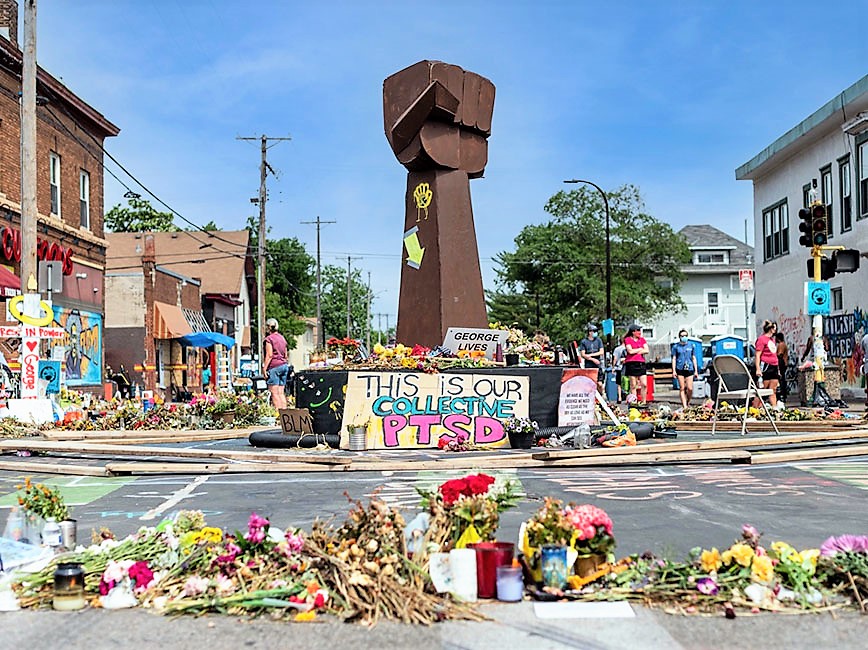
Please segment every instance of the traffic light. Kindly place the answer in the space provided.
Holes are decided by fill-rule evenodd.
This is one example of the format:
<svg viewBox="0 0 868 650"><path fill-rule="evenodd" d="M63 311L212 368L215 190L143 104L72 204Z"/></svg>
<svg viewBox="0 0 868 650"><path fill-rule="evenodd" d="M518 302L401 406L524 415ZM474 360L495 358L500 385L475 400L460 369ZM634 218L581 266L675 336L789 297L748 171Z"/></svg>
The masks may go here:
<svg viewBox="0 0 868 650"><path fill-rule="evenodd" d="M812 244L819 246L827 245L828 237L826 210L824 205L815 205L812 209Z"/></svg>
<svg viewBox="0 0 868 650"><path fill-rule="evenodd" d="M836 273L834 259L821 258L821 280L824 281L834 278ZM814 259L807 259L807 272L809 280L814 280Z"/></svg>
<svg viewBox="0 0 868 650"><path fill-rule="evenodd" d="M800 245L810 248L813 246L812 239L812 227L813 217L810 209L806 208L803 208L799 210L800 225L799 223L799 231L802 233L799 239Z"/></svg>

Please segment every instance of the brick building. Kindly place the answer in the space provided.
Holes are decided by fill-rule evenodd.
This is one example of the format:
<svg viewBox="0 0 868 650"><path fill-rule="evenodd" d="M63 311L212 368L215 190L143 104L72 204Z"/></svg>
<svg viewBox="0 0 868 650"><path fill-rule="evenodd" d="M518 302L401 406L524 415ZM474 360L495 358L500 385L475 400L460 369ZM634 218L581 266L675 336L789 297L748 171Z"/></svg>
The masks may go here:
<svg viewBox="0 0 868 650"><path fill-rule="evenodd" d="M212 384L228 388L233 372L238 370L241 351L250 345L251 279L253 275L253 263L247 230L208 233L193 231L141 233L125 232L107 234L106 291L107 300L105 340L107 362L116 370L122 362L135 383L177 397L179 391L201 387L201 367L207 363L212 368Z"/></svg>
<svg viewBox="0 0 868 650"><path fill-rule="evenodd" d="M103 379L104 276L106 252L103 224L103 146L105 138L116 136L120 129L40 67L37 73L37 161L38 259L63 261L63 289L53 293L54 325L65 328L67 336L53 346L63 345L64 351L44 350L43 355L55 354L65 359L65 384L76 388L100 386ZM20 195L21 191L19 94L21 90L22 53L17 42L18 5L14 0L0 0L0 264L17 276L20 271Z"/></svg>

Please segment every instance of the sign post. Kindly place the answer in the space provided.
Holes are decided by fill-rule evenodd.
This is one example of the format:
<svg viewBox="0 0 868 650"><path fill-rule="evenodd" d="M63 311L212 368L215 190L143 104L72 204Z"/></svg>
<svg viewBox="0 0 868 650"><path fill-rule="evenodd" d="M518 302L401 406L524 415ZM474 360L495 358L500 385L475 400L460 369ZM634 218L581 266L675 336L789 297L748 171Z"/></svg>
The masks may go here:
<svg viewBox="0 0 868 650"><path fill-rule="evenodd" d="M754 289L754 271L751 269L741 269L739 272L739 284L744 293L745 315L745 338L748 344L750 344L751 336L749 324L750 319L748 293Z"/></svg>

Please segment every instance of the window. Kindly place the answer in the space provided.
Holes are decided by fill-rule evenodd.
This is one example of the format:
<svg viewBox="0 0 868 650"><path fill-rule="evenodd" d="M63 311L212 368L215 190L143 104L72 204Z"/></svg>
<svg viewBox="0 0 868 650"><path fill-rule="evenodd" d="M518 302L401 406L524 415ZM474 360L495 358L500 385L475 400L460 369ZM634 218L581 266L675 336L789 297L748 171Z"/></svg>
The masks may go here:
<svg viewBox="0 0 868 650"><path fill-rule="evenodd" d="M868 217L868 139L859 144L857 151L858 157L857 161L858 173L859 211L858 218L860 219Z"/></svg>
<svg viewBox="0 0 868 650"><path fill-rule="evenodd" d="M852 230L852 213L851 194L850 161L849 156L838 160L839 170L839 189L841 210L841 232Z"/></svg>
<svg viewBox="0 0 868 650"><path fill-rule="evenodd" d="M821 178L821 182L820 186L821 192L821 200L826 209L828 238L833 238L833 226L834 224L832 206L833 200L831 164L820 170Z"/></svg>
<svg viewBox="0 0 868 650"><path fill-rule="evenodd" d="M90 205L89 201L90 185L89 173L85 170L81 169L80 172L80 226L86 228L90 228Z"/></svg>
<svg viewBox="0 0 868 650"><path fill-rule="evenodd" d="M730 291L741 291L740 281L738 275L730 275Z"/></svg>
<svg viewBox="0 0 868 650"><path fill-rule="evenodd" d="M810 203L810 193L811 185L807 184L803 186L802 190L803 192L803 199L802 204L804 208L809 207Z"/></svg>
<svg viewBox="0 0 868 650"><path fill-rule="evenodd" d="M843 293L841 287L831 288L831 311L839 311L843 310Z"/></svg>
<svg viewBox="0 0 868 650"><path fill-rule="evenodd" d="M724 264L728 263L728 252L725 251L721 252L697 252L694 256L694 264Z"/></svg>
<svg viewBox="0 0 868 650"><path fill-rule="evenodd" d="M57 153L51 152L50 157L49 181L50 183L50 215L61 216L61 206L60 201L61 197L60 190L60 168L61 160Z"/></svg>
<svg viewBox="0 0 868 650"><path fill-rule="evenodd" d="M763 246L764 262L789 253L789 236L788 209L786 199L767 208L763 212Z"/></svg>

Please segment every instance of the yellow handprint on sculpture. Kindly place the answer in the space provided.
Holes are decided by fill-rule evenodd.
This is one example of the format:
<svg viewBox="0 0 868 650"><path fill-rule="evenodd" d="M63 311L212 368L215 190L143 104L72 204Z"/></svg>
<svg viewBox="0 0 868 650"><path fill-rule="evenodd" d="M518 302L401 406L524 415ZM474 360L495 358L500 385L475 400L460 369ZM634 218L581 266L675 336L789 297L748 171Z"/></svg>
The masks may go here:
<svg viewBox="0 0 868 650"><path fill-rule="evenodd" d="M428 183L419 183L414 190L413 195L417 209L417 217L416 222L420 222L420 211L424 209L425 220L428 220L428 207L430 206L433 196L433 194Z"/></svg>

